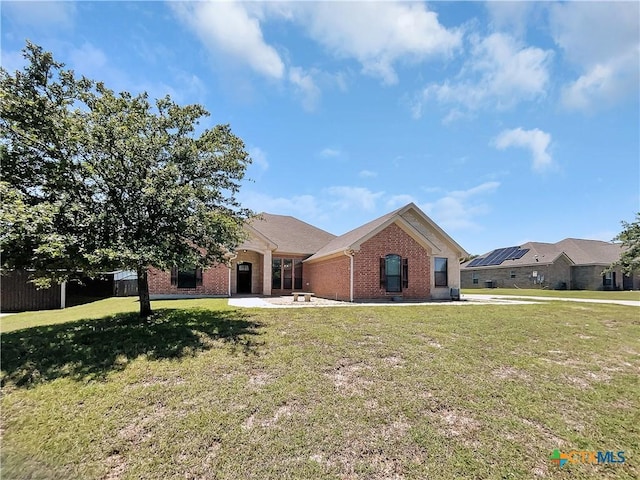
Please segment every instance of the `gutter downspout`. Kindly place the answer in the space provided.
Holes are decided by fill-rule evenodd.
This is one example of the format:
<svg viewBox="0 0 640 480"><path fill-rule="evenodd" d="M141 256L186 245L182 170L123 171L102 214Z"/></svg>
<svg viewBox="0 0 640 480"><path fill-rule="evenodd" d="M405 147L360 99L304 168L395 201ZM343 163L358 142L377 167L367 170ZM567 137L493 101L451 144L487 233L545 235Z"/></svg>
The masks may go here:
<svg viewBox="0 0 640 480"><path fill-rule="evenodd" d="M232 276L231 262L237 258L239 254L234 254L230 257L229 261L228 284L228 297L230 298L232 293L231 290L231 274Z"/></svg>
<svg viewBox="0 0 640 480"><path fill-rule="evenodd" d="M348 301L353 302L354 300L354 261L353 250L345 250L343 253L348 257L350 258L350 294L349 296L350 300Z"/></svg>

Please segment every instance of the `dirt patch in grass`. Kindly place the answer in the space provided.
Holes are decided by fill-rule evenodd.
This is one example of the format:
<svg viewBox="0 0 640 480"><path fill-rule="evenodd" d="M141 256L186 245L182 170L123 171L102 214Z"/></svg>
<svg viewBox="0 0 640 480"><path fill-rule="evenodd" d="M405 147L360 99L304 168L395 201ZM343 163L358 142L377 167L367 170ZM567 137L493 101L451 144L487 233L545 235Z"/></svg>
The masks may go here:
<svg viewBox="0 0 640 480"><path fill-rule="evenodd" d="M152 438L153 434L151 432L153 425L164 420L170 413L169 409L162 405L157 405L154 409L145 413L123 428L118 432L118 436L135 446L136 446Z"/></svg>
<svg viewBox="0 0 640 480"><path fill-rule="evenodd" d="M434 417L438 418L440 422L443 426L440 430L443 435L449 437L466 437L471 433L479 429L482 424L473 418L469 414L456 410L447 409L434 412Z"/></svg>
<svg viewBox="0 0 640 480"><path fill-rule="evenodd" d="M360 374L363 371L372 369L370 366L360 362L355 362L346 358L338 361L334 369L326 374L333 382L335 387L340 393L360 395L369 386L373 384L372 381L362 378Z"/></svg>
<svg viewBox="0 0 640 480"><path fill-rule="evenodd" d="M383 363L384 363L395 368L399 368L400 367L405 363L404 359L398 356L390 356L382 358Z"/></svg>
<svg viewBox="0 0 640 480"><path fill-rule="evenodd" d="M273 381L273 377L271 374L264 372L257 372L250 376L248 381L248 385L254 387L261 387L267 385Z"/></svg>
<svg viewBox="0 0 640 480"><path fill-rule="evenodd" d="M285 404L278 407L271 417L260 419L257 412L254 412L243 422L242 427L245 431L256 427L269 428L274 426L282 419L292 416L300 408L295 404Z"/></svg>
<svg viewBox="0 0 640 480"><path fill-rule="evenodd" d="M127 465L126 459L119 453L112 452L106 459L105 462L109 470L107 474L103 477L103 480L120 480L126 471Z"/></svg>
<svg viewBox="0 0 640 480"><path fill-rule="evenodd" d="M514 367L506 366L502 366L492 371L492 375L497 378L501 380L522 380L526 381L530 380L530 375L527 373Z"/></svg>
<svg viewBox="0 0 640 480"><path fill-rule="evenodd" d="M534 420L520 418L520 421L527 426L533 428L537 432L538 436L544 439L545 444L550 445L561 447L567 444L563 439L559 437L550 429L544 425Z"/></svg>

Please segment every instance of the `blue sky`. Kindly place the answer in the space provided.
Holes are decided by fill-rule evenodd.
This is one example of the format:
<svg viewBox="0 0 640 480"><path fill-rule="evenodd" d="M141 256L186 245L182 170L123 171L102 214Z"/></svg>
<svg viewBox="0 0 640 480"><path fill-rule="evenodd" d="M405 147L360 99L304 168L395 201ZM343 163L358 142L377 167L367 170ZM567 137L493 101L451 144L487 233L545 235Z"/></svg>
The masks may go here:
<svg viewBox="0 0 640 480"><path fill-rule="evenodd" d="M204 126L227 122L244 141L254 160L239 198L253 210L294 216L339 235L412 200L472 254L535 240L553 242L569 237L610 240L620 229L620 220L632 220L640 207L640 4L636 2L525 3L491 2L282 2L2 2L2 66L11 71L23 65L20 52L27 38L43 47L78 73L103 81L113 90L146 91L154 98L169 94L180 103L202 103L211 113Z"/></svg>

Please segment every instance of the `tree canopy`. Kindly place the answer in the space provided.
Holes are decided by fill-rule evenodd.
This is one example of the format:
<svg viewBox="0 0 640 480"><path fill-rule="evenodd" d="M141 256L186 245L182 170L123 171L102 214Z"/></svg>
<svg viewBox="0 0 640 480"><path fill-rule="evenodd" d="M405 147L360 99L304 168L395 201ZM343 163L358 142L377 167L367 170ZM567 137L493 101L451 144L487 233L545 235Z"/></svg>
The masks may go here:
<svg viewBox="0 0 640 480"><path fill-rule="evenodd" d="M146 278L149 266L164 270L177 266L203 267L225 260L225 255L243 240L243 223L253 214L241 206L236 197L250 159L241 140L225 124L202 130L198 123L209 113L200 105L179 106L168 96L152 103L146 94L115 93L100 82L78 77L38 46L28 43L24 51L27 67L12 74L0 68L0 192L4 199L0 217L3 268L30 268L39 283L64 280L80 271L89 276L112 270L135 270L138 274L141 315L151 314Z"/></svg>
<svg viewBox="0 0 640 480"><path fill-rule="evenodd" d="M640 271L640 212L637 212L635 222L622 222L623 230L612 240L620 242L625 247L626 247L619 260L610 267L620 266L622 271L626 275L631 275L635 272Z"/></svg>

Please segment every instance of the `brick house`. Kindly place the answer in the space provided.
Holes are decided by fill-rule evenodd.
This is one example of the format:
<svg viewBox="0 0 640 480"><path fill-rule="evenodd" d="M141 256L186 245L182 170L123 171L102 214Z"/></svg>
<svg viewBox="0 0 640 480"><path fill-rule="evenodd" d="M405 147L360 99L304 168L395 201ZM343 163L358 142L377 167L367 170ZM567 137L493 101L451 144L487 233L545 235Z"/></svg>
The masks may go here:
<svg viewBox="0 0 640 480"><path fill-rule="evenodd" d="M622 252L621 245L604 241L568 238L556 243L530 242L514 247L500 248L461 264L461 288L485 288L483 287L572 289L581 290L635 290L640 288L640 276L636 274L629 276L624 276L619 268L604 275L603 270L619 259Z"/></svg>
<svg viewBox="0 0 640 480"><path fill-rule="evenodd" d="M409 204L338 237L290 216L263 214L246 225L248 239L237 247L227 264L218 264L210 268L164 272L151 269L149 277L150 292L154 299L166 296L231 296L240 294L269 295L282 295L297 291L309 291L320 297L349 301L391 298L418 300L451 298L451 288L460 289L459 259L468 254L461 247L414 204Z"/></svg>

